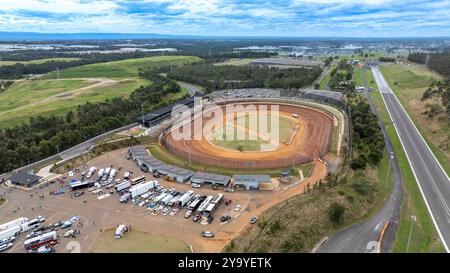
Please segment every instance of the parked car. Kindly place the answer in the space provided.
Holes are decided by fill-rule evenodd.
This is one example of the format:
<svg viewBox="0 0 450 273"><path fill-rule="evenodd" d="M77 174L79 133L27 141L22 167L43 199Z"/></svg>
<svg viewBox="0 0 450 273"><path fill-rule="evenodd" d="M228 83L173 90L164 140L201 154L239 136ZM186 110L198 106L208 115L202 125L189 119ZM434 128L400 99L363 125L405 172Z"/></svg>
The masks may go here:
<svg viewBox="0 0 450 273"><path fill-rule="evenodd" d="M200 220L201 216L199 213L197 214L192 218L193 222L198 222Z"/></svg>
<svg viewBox="0 0 450 273"><path fill-rule="evenodd" d="M225 222L231 219L231 216L227 215L223 215L220 219L221 222Z"/></svg>
<svg viewBox="0 0 450 273"><path fill-rule="evenodd" d="M36 217L37 220L42 223L43 222L45 221L45 217L39 215L39 216Z"/></svg>
<svg viewBox="0 0 450 273"><path fill-rule="evenodd" d="M257 222L258 218L257 216L252 216L250 220L250 221L251 224L255 224Z"/></svg>
<svg viewBox="0 0 450 273"><path fill-rule="evenodd" d="M74 197L78 197L83 195L84 194L86 193L83 191L78 191L74 193Z"/></svg>
<svg viewBox="0 0 450 273"><path fill-rule="evenodd" d="M167 215L170 211L172 209L168 206L164 207L164 208L162 212L163 215Z"/></svg>
<svg viewBox="0 0 450 273"><path fill-rule="evenodd" d="M193 188L199 188L202 186L200 184L192 183L191 186Z"/></svg>
<svg viewBox="0 0 450 273"><path fill-rule="evenodd" d="M208 238L212 238L214 237L214 233L210 231L202 231L201 234L202 237Z"/></svg>
<svg viewBox="0 0 450 273"><path fill-rule="evenodd" d="M191 210L187 210L187 211L184 216L185 218L189 218L191 216L193 211Z"/></svg>
<svg viewBox="0 0 450 273"><path fill-rule="evenodd" d="M235 208L235 211L240 211L241 207L240 203L239 205L238 203Z"/></svg>
<svg viewBox="0 0 450 273"><path fill-rule="evenodd" d="M179 210L178 208L173 208L170 212L170 216L174 216Z"/></svg>

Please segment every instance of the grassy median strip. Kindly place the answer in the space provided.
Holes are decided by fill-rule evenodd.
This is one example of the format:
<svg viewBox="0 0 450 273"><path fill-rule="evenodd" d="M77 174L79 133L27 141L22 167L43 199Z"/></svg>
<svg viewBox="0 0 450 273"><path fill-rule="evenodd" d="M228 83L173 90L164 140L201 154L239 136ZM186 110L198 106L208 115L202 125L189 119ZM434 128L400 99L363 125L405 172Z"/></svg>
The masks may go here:
<svg viewBox="0 0 450 273"><path fill-rule="evenodd" d="M398 136L388 114L381 96L380 92L371 92L371 96L385 125L387 126L387 132L392 142L397 159L401 169L404 182L404 194L400 222L392 252L418 252L422 253L429 252L444 252L444 248L442 244L429 214L410 166ZM411 225L413 225L412 232L411 232Z"/></svg>

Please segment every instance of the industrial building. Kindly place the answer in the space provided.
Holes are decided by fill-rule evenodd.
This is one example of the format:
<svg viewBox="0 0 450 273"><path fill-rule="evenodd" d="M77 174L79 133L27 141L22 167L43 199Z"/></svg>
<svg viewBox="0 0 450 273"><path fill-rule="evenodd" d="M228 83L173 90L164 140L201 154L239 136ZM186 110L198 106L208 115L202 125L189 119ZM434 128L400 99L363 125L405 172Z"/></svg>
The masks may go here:
<svg viewBox="0 0 450 273"><path fill-rule="evenodd" d="M33 174L25 173L16 173L18 174L13 174L10 179L11 183L14 185L16 185L24 187L28 187L28 188L32 187L38 183L41 182L42 177Z"/></svg>
<svg viewBox="0 0 450 273"><path fill-rule="evenodd" d="M207 173L198 172L191 178L191 182L194 183L202 185L206 183L210 184L213 186L221 186L226 187L230 181L231 177L229 176L220 175Z"/></svg>
<svg viewBox="0 0 450 273"><path fill-rule="evenodd" d="M271 179L269 175L233 175L233 182L234 186L242 188L244 188L247 190L255 190L260 188L260 184L272 184Z"/></svg>
<svg viewBox="0 0 450 273"><path fill-rule="evenodd" d="M158 169L158 172L163 175L164 175L177 182L184 183L188 181L195 173L195 172L181 168L171 165L164 165Z"/></svg>
<svg viewBox="0 0 450 273"><path fill-rule="evenodd" d="M148 128L159 124L166 119L170 117L171 117L173 107L177 105L184 105L188 107L192 107L194 104L194 97L190 97L185 99L171 105L164 107L138 118L137 122L141 123L143 126Z"/></svg>
<svg viewBox="0 0 450 273"><path fill-rule="evenodd" d="M139 167L145 167L148 171L152 172L156 172L161 167L166 165L166 164L159 160L151 156L146 150L146 149L140 146L129 147L129 152L133 160L135 160Z"/></svg>

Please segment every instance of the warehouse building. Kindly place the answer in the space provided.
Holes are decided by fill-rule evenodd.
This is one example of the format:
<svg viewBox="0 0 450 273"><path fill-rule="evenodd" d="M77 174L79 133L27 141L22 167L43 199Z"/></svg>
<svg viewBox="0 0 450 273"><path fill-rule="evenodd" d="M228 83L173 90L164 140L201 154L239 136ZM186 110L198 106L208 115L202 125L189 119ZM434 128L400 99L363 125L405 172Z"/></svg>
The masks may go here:
<svg viewBox="0 0 450 273"><path fill-rule="evenodd" d="M194 104L194 97L190 97L185 99L184 99L173 104L159 109L150 113L147 114L142 117L137 118L137 122L141 123L143 126L148 128L159 124L163 121L171 117L172 111L173 108L178 105L184 105L188 107L192 107Z"/></svg>
<svg viewBox="0 0 450 273"><path fill-rule="evenodd" d="M188 181L195 173L195 172L181 168L171 165L163 165L165 166L161 166L158 170L159 173L177 182L184 183Z"/></svg>
<svg viewBox="0 0 450 273"><path fill-rule="evenodd" d="M234 175L233 178L233 182L234 186L241 188L245 188L247 190L255 190L259 189L261 184L273 184L269 175Z"/></svg>
<svg viewBox="0 0 450 273"><path fill-rule="evenodd" d="M144 147L139 146L129 147L129 152L133 160L135 160L139 167L150 172L154 172L158 171L159 168L166 165L166 164L150 155Z"/></svg>
<svg viewBox="0 0 450 273"><path fill-rule="evenodd" d="M194 183L202 185L206 183L210 184L213 186L221 186L226 187L230 181L231 177L230 176L226 176L214 174L198 172L192 177L191 182Z"/></svg>
<svg viewBox="0 0 450 273"><path fill-rule="evenodd" d="M16 173L18 174L13 174L10 179L11 184L23 187L27 187L30 188L39 183L39 181L40 183L42 178L43 177L32 174L26 173Z"/></svg>

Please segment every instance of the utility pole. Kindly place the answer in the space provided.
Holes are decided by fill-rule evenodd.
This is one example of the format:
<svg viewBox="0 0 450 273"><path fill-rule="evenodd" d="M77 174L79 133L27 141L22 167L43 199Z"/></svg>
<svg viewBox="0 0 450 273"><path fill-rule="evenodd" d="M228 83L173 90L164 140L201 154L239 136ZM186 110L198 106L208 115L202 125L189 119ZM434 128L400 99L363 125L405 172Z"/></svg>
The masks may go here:
<svg viewBox="0 0 450 273"><path fill-rule="evenodd" d="M141 103L141 108L142 122L142 127L145 127L144 122L144 113L143 109L144 105L142 104Z"/></svg>

